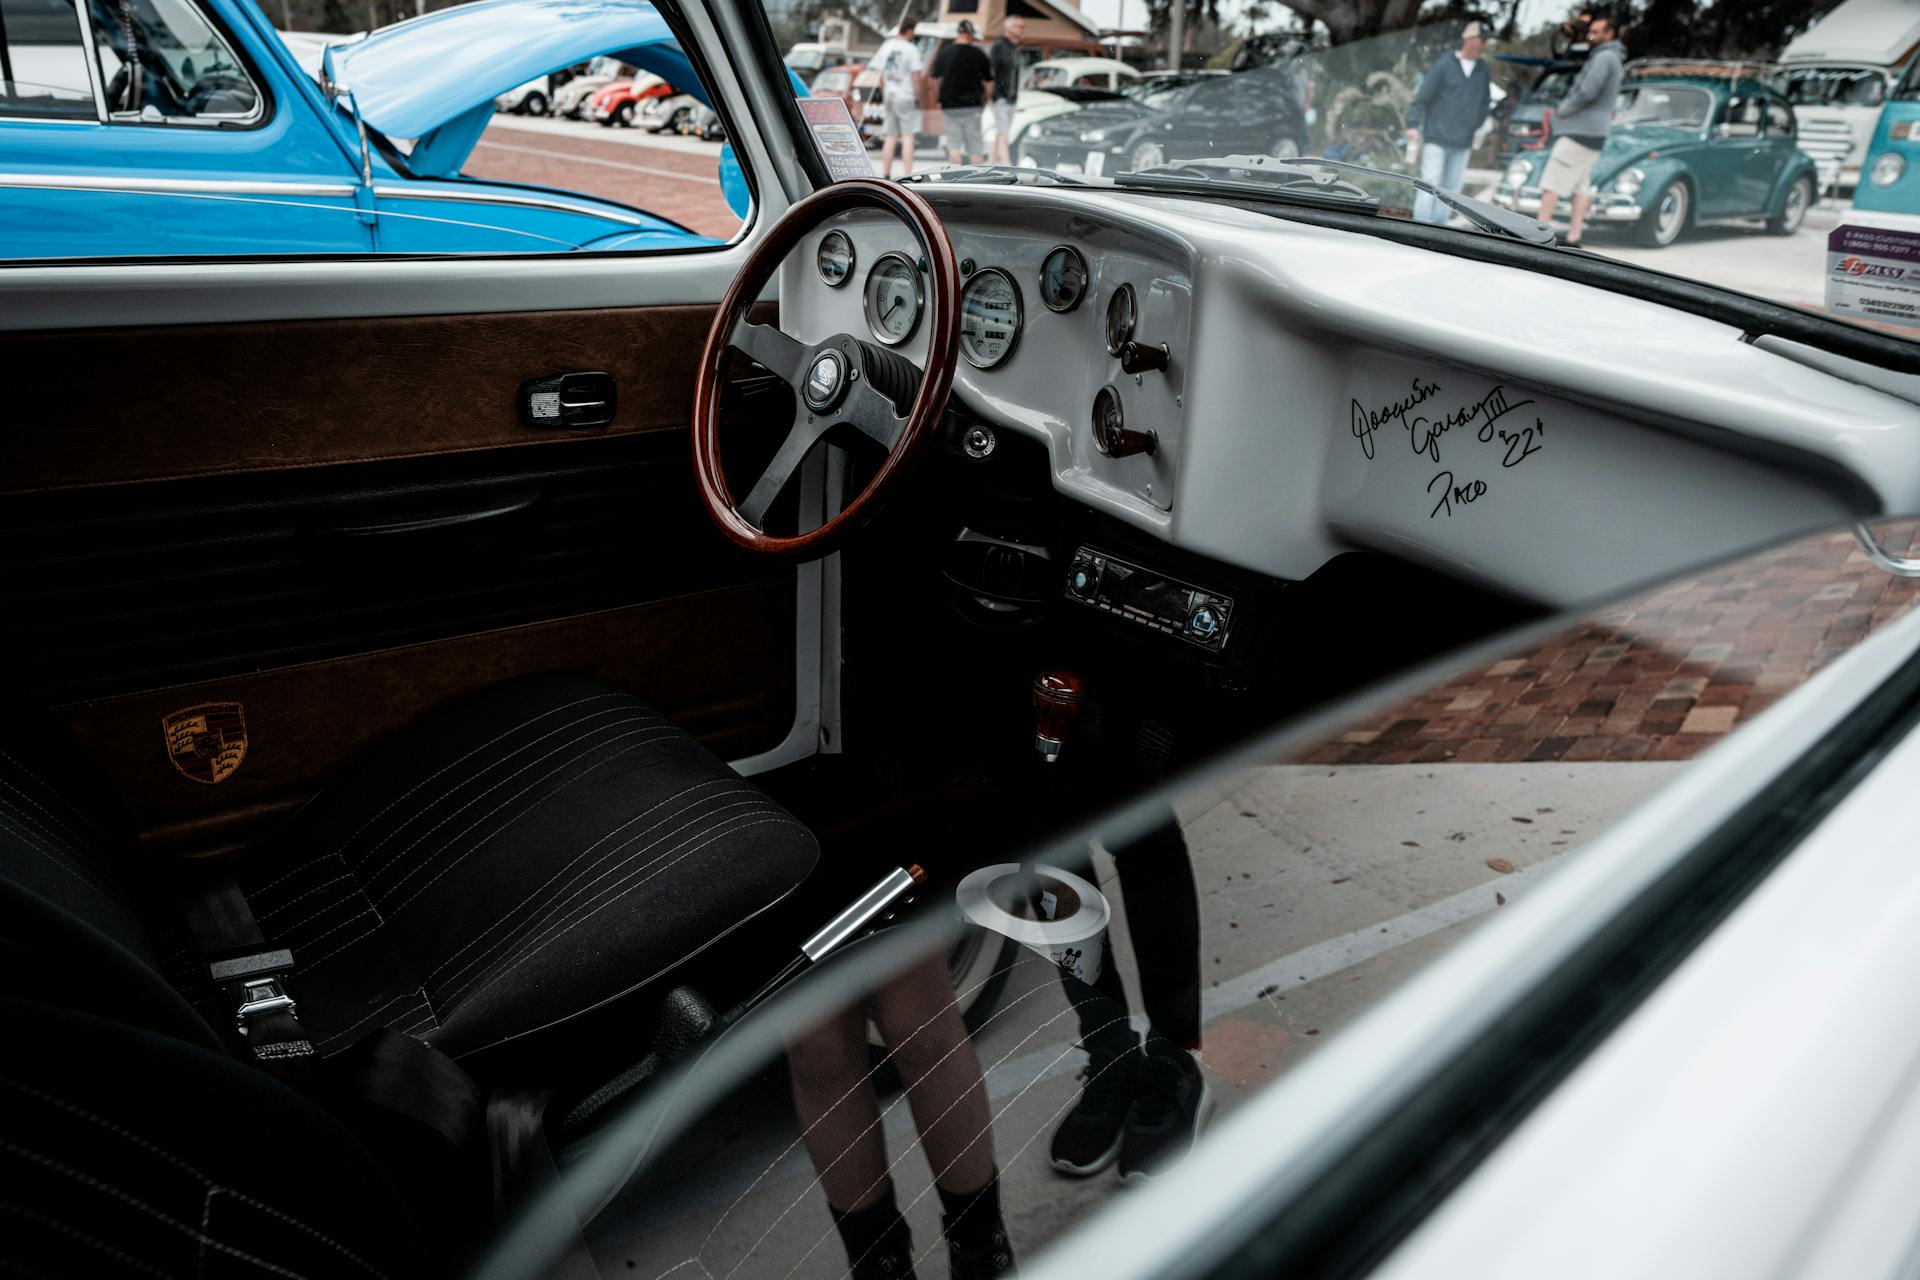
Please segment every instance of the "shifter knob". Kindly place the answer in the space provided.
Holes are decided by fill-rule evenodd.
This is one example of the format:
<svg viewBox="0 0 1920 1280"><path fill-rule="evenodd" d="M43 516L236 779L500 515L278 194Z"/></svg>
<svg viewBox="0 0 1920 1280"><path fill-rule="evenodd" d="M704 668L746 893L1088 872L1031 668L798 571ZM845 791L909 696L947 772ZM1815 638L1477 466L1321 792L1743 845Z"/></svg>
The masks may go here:
<svg viewBox="0 0 1920 1280"><path fill-rule="evenodd" d="M1035 747L1049 764L1056 761L1077 720L1085 694L1084 681L1075 673L1063 670L1048 670L1036 677L1033 686L1033 698L1036 715Z"/></svg>

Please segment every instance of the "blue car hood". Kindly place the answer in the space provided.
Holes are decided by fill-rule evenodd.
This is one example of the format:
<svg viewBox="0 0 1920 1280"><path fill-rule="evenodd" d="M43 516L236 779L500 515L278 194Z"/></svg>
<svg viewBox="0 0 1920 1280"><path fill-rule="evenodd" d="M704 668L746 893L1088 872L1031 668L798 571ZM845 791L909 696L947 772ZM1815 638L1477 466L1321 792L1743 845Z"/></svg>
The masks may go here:
<svg viewBox="0 0 1920 1280"><path fill-rule="evenodd" d="M600 55L610 55L661 78L710 106L705 90L668 24L647 0L475 0L379 30L363 40L331 49L334 80L351 91L353 106L367 125L390 138L418 140L408 157L408 169L425 178L457 175L492 115L494 98L510 89Z"/></svg>

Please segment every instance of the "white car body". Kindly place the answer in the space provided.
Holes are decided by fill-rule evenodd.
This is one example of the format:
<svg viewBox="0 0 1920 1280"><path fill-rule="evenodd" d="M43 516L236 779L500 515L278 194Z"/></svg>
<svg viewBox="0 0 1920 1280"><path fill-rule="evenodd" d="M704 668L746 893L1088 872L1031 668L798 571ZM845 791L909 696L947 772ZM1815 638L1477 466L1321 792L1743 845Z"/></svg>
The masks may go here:
<svg viewBox="0 0 1920 1280"><path fill-rule="evenodd" d="M1884 101L1901 69L1920 48L1920 5L1910 0L1847 0L1786 46L1780 59L1784 81L1810 76L1878 83L1878 94L1860 93L1861 101L1830 105L1795 103L1795 113L1808 154L1821 163L1824 177L1837 167L1834 179L1842 190L1855 186Z"/></svg>
<svg viewBox="0 0 1920 1280"><path fill-rule="evenodd" d="M530 98L536 96L550 108L553 100L549 77L542 77L495 97L495 110L503 112L516 112L526 110ZM547 114L544 110L532 114Z"/></svg>

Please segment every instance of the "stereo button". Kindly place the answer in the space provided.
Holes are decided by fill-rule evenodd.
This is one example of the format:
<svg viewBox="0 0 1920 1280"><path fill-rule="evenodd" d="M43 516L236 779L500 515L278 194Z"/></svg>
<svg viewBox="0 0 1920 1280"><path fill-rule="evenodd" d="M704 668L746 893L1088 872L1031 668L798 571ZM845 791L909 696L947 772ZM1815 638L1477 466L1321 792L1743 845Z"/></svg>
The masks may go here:
<svg viewBox="0 0 1920 1280"><path fill-rule="evenodd" d="M1199 639L1212 640L1219 634L1221 624L1219 615L1211 605L1202 605L1197 607L1190 613L1187 624L1189 633Z"/></svg>

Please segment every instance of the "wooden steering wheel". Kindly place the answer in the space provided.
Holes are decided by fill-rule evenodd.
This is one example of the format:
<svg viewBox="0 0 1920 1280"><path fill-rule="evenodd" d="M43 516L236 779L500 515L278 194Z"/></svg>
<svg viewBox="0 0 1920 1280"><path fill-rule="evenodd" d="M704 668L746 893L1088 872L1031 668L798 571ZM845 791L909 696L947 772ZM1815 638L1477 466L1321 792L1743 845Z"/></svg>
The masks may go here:
<svg viewBox="0 0 1920 1280"><path fill-rule="evenodd" d="M937 215L920 195L903 186L874 179L848 179L827 186L793 206L754 249L720 304L703 350L696 380L693 431L695 472L701 498L711 518L731 541L750 551L774 557L807 558L828 554L878 509L937 425L949 397L958 351L959 270L952 246ZM748 322L747 311L789 252L830 216L854 209L881 209L896 216L916 238L929 280L927 359L921 371L899 354L844 332L809 345L774 327ZM729 348L738 350L789 383L797 406L789 434L745 499L736 502L723 472L719 436L722 371ZM817 529L787 537L762 528L768 510L824 435L843 423L887 451L887 458L864 489Z"/></svg>

